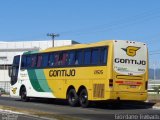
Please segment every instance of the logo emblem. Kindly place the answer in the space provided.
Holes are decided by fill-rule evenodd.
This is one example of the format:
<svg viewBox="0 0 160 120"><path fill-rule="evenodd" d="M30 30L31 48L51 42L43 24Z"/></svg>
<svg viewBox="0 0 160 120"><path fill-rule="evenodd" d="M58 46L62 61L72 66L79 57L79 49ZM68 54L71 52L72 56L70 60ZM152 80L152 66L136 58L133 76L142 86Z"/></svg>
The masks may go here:
<svg viewBox="0 0 160 120"><path fill-rule="evenodd" d="M122 48L122 50L124 50L128 56L134 57L136 55L136 51L140 49L140 47L129 46L126 48Z"/></svg>
<svg viewBox="0 0 160 120"><path fill-rule="evenodd" d="M13 88L12 90L13 94L15 94L17 89L18 88Z"/></svg>

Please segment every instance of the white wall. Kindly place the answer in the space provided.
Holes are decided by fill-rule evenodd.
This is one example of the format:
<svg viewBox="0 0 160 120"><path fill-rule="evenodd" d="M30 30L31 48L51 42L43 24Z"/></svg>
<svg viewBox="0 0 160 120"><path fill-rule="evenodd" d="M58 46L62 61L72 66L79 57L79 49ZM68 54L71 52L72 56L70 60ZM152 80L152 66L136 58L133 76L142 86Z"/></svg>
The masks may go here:
<svg viewBox="0 0 160 120"><path fill-rule="evenodd" d="M10 77L8 75L8 70L0 70L0 81L9 81Z"/></svg>

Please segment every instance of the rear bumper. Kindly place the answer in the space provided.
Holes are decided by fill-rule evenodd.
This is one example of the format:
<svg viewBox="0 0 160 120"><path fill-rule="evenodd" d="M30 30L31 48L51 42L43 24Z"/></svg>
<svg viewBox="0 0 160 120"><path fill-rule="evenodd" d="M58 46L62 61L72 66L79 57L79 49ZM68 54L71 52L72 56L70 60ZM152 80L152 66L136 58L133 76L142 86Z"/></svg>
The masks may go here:
<svg viewBox="0 0 160 120"><path fill-rule="evenodd" d="M94 98L89 100L94 101L99 101L114 100L126 100L129 101L127 100L132 101L146 101L148 96L148 93L146 92L129 92L115 91L109 92L111 91L106 91L108 92L105 92L104 98L96 98L92 97Z"/></svg>
<svg viewBox="0 0 160 120"><path fill-rule="evenodd" d="M143 101L147 100L148 95L147 92L110 92L110 97L109 98L113 100L132 100L139 101Z"/></svg>

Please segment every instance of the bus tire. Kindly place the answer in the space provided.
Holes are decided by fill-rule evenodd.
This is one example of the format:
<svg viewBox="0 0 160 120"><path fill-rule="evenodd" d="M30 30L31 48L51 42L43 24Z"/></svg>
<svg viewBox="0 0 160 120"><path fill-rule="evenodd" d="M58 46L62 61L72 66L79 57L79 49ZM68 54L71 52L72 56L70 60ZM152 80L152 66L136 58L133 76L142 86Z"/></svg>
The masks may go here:
<svg viewBox="0 0 160 120"><path fill-rule="evenodd" d="M24 102L28 102L29 101L29 97L27 97L27 92L25 87L22 88L20 94L21 92L21 100Z"/></svg>
<svg viewBox="0 0 160 120"><path fill-rule="evenodd" d="M78 105L78 96L75 90L76 89L70 89L68 93L67 94L67 99L70 106L74 107Z"/></svg>
<svg viewBox="0 0 160 120"><path fill-rule="evenodd" d="M81 107L85 108L89 106L88 95L88 93L86 89L82 89L79 95L79 100Z"/></svg>

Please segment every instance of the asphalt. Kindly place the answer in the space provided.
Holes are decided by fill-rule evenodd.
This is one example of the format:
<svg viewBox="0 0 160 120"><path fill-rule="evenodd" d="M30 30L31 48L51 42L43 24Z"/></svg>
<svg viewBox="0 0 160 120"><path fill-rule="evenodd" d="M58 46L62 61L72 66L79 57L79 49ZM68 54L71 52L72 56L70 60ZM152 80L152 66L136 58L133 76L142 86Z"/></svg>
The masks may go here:
<svg viewBox="0 0 160 120"><path fill-rule="evenodd" d="M29 114L34 113L32 114L40 116L40 119L45 119L41 117L48 117L54 119L76 119L97 120L111 120L120 119L124 117L127 117L127 115L133 116L134 115L140 119L143 120L144 117L140 115L149 115L153 117L157 115L160 120L160 110L158 109L153 109L154 103L148 103L128 102L126 101L120 104L119 107L115 107L113 104L104 102L102 103L92 103L92 105L88 108L74 107L70 107L65 100L57 100L37 99L33 99L29 102L22 102L19 98L1 97L0 98L0 104L3 108L3 109L12 107L10 109L15 110L21 112L30 113L27 115L18 115L18 120L32 120L33 117L33 120L37 119L37 117L30 116ZM29 118L24 118L27 117Z"/></svg>

